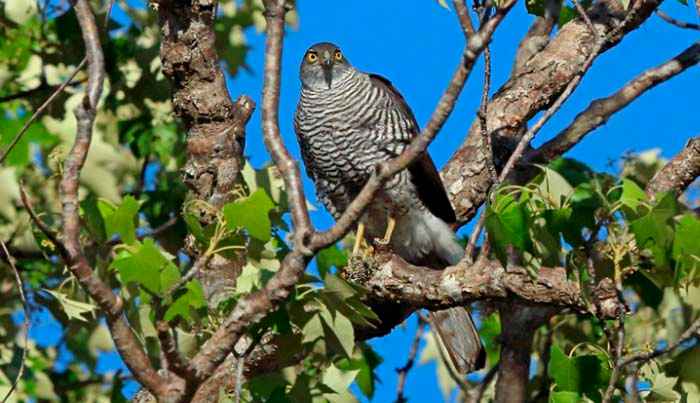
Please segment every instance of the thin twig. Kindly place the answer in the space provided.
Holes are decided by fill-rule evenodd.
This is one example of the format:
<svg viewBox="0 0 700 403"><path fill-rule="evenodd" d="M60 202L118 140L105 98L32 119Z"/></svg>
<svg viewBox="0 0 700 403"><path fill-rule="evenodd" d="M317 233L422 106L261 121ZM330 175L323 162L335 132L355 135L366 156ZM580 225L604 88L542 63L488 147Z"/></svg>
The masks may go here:
<svg viewBox="0 0 700 403"><path fill-rule="evenodd" d="M12 150L20 140L34 121L35 121L42 115L44 111L67 86L73 85L84 82L83 81L73 82L73 79L82 69L88 61L87 57L84 57L68 78L54 90L52 94L46 99L25 123L18 133L14 137L4 152L0 156L0 164L2 164ZM109 20L112 8L115 0L111 0L104 21L104 27L106 28ZM23 96L28 95L39 88L19 93ZM5 98L0 99L0 103L14 98L3 97Z"/></svg>
<svg viewBox="0 0 700 403"><path fill-rule="evenodd" d="M700 336L700 318L696 319L676 341L668 344L665 348L645 353L637 353L623 358L619 365L623 367L633 363L645 363L652 359L656 358L662 355L670 353L677 349L677 348L691 339L696 338Z"/></svg>
<svg viewBox="0 0 700 403"><path fill-rule="evenodd" d="M83 68L87 61L87 57L83 59L68 78L58 87L54 91L39 107L25 123L18 133L14 137L8 146L0 156L0 163L1 165L31 125L33 123L40 117L48 106L55 100L57 96L61 94L66 87L70 85L73 79L77 74Z"/></svg>
<svg viewBox="0 0 700 403"><path fill-rule="evenodd" d="M626 357L621 357L616 360L616 364L614 368L605 394L602 401L603 403L607 403L611 401L615 388L615 386L624 368L629 365L635 363L643 364L662 355L671 353L680 346L692 339L700 336L700 318L697 318L676 341L669 344L664 348L649 352L632 354Z"/></svg>
<svg viewBox="0 0 700 403"><path fill-rule="evenodd" d="M482 92L480 108L478 112L478 116L482 140L487 162L487 168L491 176L492 184L491 189L498 187L498 178L494 162L491 135L488 130L487 123L488 103L490 88L491 65L490 50L488 46L484 49L484 83ZM471 234L466 247L465 255L471 262L474 257L474 252L481 230L477 225Z"/></svg>
<svg viewBox="0 0 700 403"><path fill-rule="evenodd" d="M684 21L679 20L671 16L660 10L656 10L656 14L665 21L677 27L685 29L700 30L700 24L691 23Z"/></svg>
<svg viewBox="0 0 700 403"><path fill-rule="evenodd" d="M48 90L52 90L56 91L60 86L50 86L44 81L39 86L26 90L20 91L16 93L11 94L0 97L0 103L3 103L18 99L27 97L32 95L38 92ZM84 83L86 80L78 80L76 81L71 81L66 85L73 86Z"/></svg>
<svg viewBox="0 0 700 403"><path fill-rule="evenodd" d="M422 316L418 315L418 319L417 328L413 340L411 344L406 363L401 367L396 369L398 374L397 387L397 394L396 403L403 403L407 402L404 392L405 382L408 374L414 365L420 343L424 332L424 328L427 324Z"/></svg>
<svg viewBox="0 0 700 403"><path fill-rule="evenodd" d="M467 399L465 403L477 403L481 402L486 391L498 372L499 366L498 362L490 368L481 382L472 392L468 394Z"/></svg>
<svg viewBox="0 0 700 403"><path fill-rule="evenodd" d="M17 375L10 388L4 397L1 403L5 403L13 393L24 374L24 373L28 351L28 338L30 323L30 313L23 286L23 281L15 264L14 259L9 252L4 242L0 239L0 245L14 274L24 312L23 331L23 340L22 355L19 369Z"/></svg>
<svg viewBox="0 0 700 403"><path fill-rule="evenodd" d="M587 26L591 33L597 37L598 37L598 33L593 24L585 9L583 7L577 0L572 0L578 12L582 17Z"/></svg>

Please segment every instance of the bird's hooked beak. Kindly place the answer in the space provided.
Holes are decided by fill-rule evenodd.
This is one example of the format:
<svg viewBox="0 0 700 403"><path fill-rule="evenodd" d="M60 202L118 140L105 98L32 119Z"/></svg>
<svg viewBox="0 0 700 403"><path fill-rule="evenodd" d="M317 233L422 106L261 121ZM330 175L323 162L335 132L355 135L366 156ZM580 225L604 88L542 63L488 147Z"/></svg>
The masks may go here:
<svg viewBox="0 0 700 403"><path fill-rule="evenodd" d="M331 88L332 80L332 76L333 60L331 54L328 52L324 52L322 56L322 62L321 66L323 71L324 79L327 84L329 89Z"/></svg>

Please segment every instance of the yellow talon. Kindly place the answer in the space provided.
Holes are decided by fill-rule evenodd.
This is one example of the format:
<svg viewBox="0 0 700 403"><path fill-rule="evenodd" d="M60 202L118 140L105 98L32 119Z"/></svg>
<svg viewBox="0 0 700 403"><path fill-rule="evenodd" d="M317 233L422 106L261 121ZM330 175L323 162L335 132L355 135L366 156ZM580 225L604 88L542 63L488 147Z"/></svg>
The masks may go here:
<svg viewBox="0 0 700 403"><path fill-rule="evenodd" d="M357 227L356 235L352 253L353 255L357 255L360 249L361 245L364 240L364 236L365 228L364 223L360 222Z"/></svg>
<svg viewBox="0 0 700 403"><path fill-rule="evenodd" d="M394 218L390 216L388 219L387 226L384 237L380 240L379 239L379 243L383 245L387 245L390 243L392 235L395 229L396 223L395 219Z"/></svg>

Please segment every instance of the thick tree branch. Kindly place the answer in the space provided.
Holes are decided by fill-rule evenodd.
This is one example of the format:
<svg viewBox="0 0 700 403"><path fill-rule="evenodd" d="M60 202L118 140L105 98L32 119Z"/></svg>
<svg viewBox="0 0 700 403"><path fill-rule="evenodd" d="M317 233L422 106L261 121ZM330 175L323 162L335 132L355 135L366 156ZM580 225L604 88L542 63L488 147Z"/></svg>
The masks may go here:
<svg viewBox="0 0 700 403"><path fill-rule="evenodd" d="M382 253L368 260L353 259L344 274L350 280L366 288L374 298L389 301L405 303L416 308L426 308L432 310L438 310L456 306L463 306L479 300L500 301L512 301L513 297L524 303L551 305L558 308L610 318L616 317L622 308L617 300L613 285L606 281L600 283L593 292L595 303L591 309L584 303L578 283L567 279L566 269L559 267L553 268L541 267L536 278L532 278L525 268L513 265L504 268L499 262L480 259L470 265L465 261L441 271L411 265L395 255Z"/></svg>
<svg viewBox="0 0 700 403"><path fill-rule="evenodd" d="M244 333L248 326L259 321L279 303L286 298L303 273L309 259L305 244L305 240L312 231L297 165L290 157L283 143L279 131L278 118L280 62L284 29L284 16L287 10L284 0L268 0L264 2L267 27L265 62L265 75L263 93L263 128L266 144L284 178L290 200L295 234L294 249L284 259L278 272L268 281L263 289L248 295L239 301L222 325L202 347L192 361L192 365L199 379L203 380L215 370L233 350L236 343Z"/></svg>
<svg viewBox="0 0 700 403"><path fill-rule="evenodd" d="M123 302L93 271L83 251L80 241L80 223L78 194L80 173L89 149L94 121L105 75L103 54L93 13L87 0L76 0L74 7L82 33L85 45L88 68L88 83L85 97L76 109L77 129L75 142L65 162L61 187L61 192L63 227L63 241L67 265L82 287L96 302L105 315L116 347L126 364L139 382L157 396L169 396L170 392L182 387L181 382L166 383L151 366L147 356L127 322L123 312Z"/></svg>
<svg viewBox="0 0 700 403"><path fill-rule="evenodd" d="M516 55L514 64L511 75L514 77L520 74L523 70L526 64L550 42L550 35L559 18L562 2L558 0L546 0L544 4L544 15L536 17L526 34L520 42Z"/></svg>
<svg viewBox="0 0 700 403"><path fill-rule="evenodd" d="M647 185L646 192L652 198L657 192L673 191L680 195L700 174L700 135L690 139L682 151L668 162L662 169L657 172Z"/></svg>
<svg viewBox="0 0 700 403"><path fill-rule="evenodd" d="M510 302L505 302L500 309L502 324L502 333L500 337L502 346L499 367L498 382L497 380L495 403L520 403L526 400L529 376L532 345L535 333L539 327L545 323L556 311L550 307L530 307Z"/></svg>
<svg viewBox="0 0 700 403"><path fill-rule="evenodd" d="M665 63L644 72L626 84L620 89L610 96L592 101L584 111L578 114L572 123L553 138L534 151L530 152L526 158L527 162L543 162L550 161L572 148L577 144L589 133L606 122L613 115L624 108L649 90L681 73L700 62L700 42L697 42Z"/></svg>
<svg viewBox="0 0 700 403"><path fill-rule="evenodd" d="M493 142L496 166L502 165L525 132L524 128L528 120L554 103L579 73L582 67L596 48L598 37L592 34L584 20L573 20L565 25L543 50L532 57L521 72L510 79L493 97L488 107L487 126L489 132L493 134ZM466 142L457 150L441 173L449 195L452 200L460 222L468 221L483 203L493 182L488 171L487 156L483 154L482 139L479 135L480 125L478 119L472 123ZM624 11L618 0L601 0L593 5L589 11L590 18L599 35L608 37L601 50L612 48L628 33L645 21L658 5L661 0L638 1L631 5L629 11Z"/></svg>

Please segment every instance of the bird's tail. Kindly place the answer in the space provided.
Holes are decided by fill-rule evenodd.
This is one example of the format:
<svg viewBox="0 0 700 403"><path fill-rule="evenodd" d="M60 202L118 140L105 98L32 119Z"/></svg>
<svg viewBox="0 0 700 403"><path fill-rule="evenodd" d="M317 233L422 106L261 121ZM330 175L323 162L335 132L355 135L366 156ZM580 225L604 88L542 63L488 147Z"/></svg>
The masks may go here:
<svg viewBox="0 0 700 403"><path fill-rule="evenodd" d="M474 323L467 309L463 307L456 307L430 313L430 322L433 329L438 336L440 343L446 350L454 366L460 373L465 374L482 368L485 363L485 352ZM438 218L427 212L427 220L432 222L426 227L430 228L434 246L433 250L439 259L450 265L456 265L464 255L464 249L457 241L453 232L448 225Z"/></svg>

